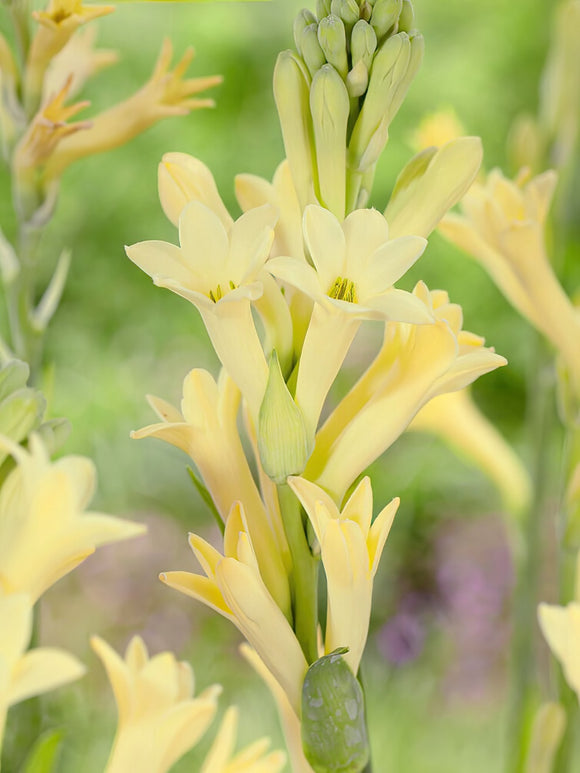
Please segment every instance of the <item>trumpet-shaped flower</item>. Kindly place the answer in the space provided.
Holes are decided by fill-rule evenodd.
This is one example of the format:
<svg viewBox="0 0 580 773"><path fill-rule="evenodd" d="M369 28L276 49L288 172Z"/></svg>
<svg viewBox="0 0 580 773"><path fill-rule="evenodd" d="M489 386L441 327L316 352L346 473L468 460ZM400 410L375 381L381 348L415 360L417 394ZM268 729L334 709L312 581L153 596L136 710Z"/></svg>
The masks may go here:
<svg viewBox="0 0 580 773"><path fill-rule="evenodd" d="M224 537L224 556L202 538L191 534L189 540L191 548L201 564L206 576L180 571L164 572L160 577L162 581L171 587L199 600L231 621L257 651L268 668L284 690L295 712L299 711L302 682L307 669L307 663L299 643L287 619L274 600L263 581L253 547L248 534L248 528L244 509L241 503L235 503L227 519Z"/></svg>
<svg viewBox="0 0 580 773"><path fill-rule="evenodd" d="M89 459L78 456L67 456L51 464L46 449L37 434L29 437L29 452L2 438L0 443L8 449L17 462L17 466L3 484L0 494L0 589L6 593L28 593L34 602L48 588L93 553L97 546L142 534L146 530L143 525L99 513L83 511L95 492L95 467Z"/></svg>
<svg viewBox="0 0 580 773"><path fill-rule="evenodd" d="M250 405L253 416L257 416L266 385L268 370L264 354L251 313L251 302L262 296L263 288L259 275L268 256L274 234L273 229L277 219L277 212L269 204L243 214L228 230L213 211L197 200L187 205L180 215L179 224L180 247L161 241L142 242L126 248L128 257L153 278L155 284L169 289L193 303L200 312L216 353Z"/></svg>
<svg viewBox="0 0 580 773"><path fill-rule="evenodd" d="M105 773L126 773L132 769L151 773L164 773L204 735L215 715L217 708L217 698L221 691L220 685L213 685L194 698L194 675L188 663L178 662L172 652L163 652L150 658L143 640L137 635L130 641L123 660L102 638L95 636L91 638L91 645L106 669L115 697L118 713L118 728Z"/></svg>
<svg viewBox="0 0 580 773"><path fill-rule="evenodd" d="M29 698L59 687L82 676L85 672L84 666L76 658L62 650L54 648L37 648L26 651L31 637L33 620L32 599L26 594L0 595L0 749L2 745L2 738L6 714L10 706Z"/></svg>
<svg viewBox="0 0 580 773"><path fill-rule="evenodd" d="M562 666L566 680L580 700L580 551L577 559L575 600L564 607L542 603L538 609L538 616L541 629L553 653Z"/></svg>
<svg viewBox="0 0 580 773"><path fill-rule="evenodd" d="M400 501L395 499L383 509L371 525L373 501L370 479L366 477L360 482L341 511L327 493L317 485L301 477L289 477L288 483L308 514L321 549L321 556L327 580L327 618L325 642L325 653L330 653L340 647L348 647L349 651L343 656L353 672L357 673L367 637L371 609L373 582L384 546Z"/></svg>
<svg viewBox="0 0 580 773"><path fill-rule="evenodd" d="M477 259L489 273L502 292L515 308L533 324L553 345L560 353L570 374L574 390L580 396L580 317L559 283L546 253L544 234L544 225L557 179L555 173L550 171L529 180L525 171L513 182L505 178L499 170L493 170L489 175L485 185L474 184L462 203L463 215L448 215L439 226L442 234Z"/></svg>
<svg viewBox="0 0 580 773"><path fill-rule="evenodd" d="M220 83L222 76L210 76L198 78L183 78L194 55L193 49L189 48L178 63L171 69L173 50L171 42L165 39L151 78L140 90L124 101L104 111L91 120L91 128L82 134L62 142L52 157L46 171L47 178L58 178L70 164L82 158L115 148L129 141L163 118L188 114L191 110L214 106L213 100L196 98L197 94Z"/></svg>
<svg viewBox="0 0 580 773"><path fill-rule="evenodd" d="M286 762L286 755L280 751L267 752L271 741L267 738L260 739L233 756L235 747L239 714L238 709L233 706L226 711L217 735L201 769L201 773L280 773Z"/></svg>
<svg viewBox="0 0 580 773"><path fill-rule="evenodd" d="M240 392L223 369L217 384L209 373L202 369L194 369L184 379L181 412L161 399L150 396L149 401L161 421L132 433L133 438L157 437L181 449L191 457L200 473L224 522L236 500L241 499L245 504L248 529L265 583L281 608L286 611L291 607L288 581L282 558L288 549L279 512L266 510L251 473L238 432L237 421Z"/></svg>
<svg viewBox="0 0 580 773"><path fill-rule="evenodd" d="M439 395L424 405L409 425L409 429L432 433L440 437L461 455L465 456L482 470L497 487L507 508L516 515L524 513L530 501L531 493L531 484L529 474L519 458L501 435L477 407L468 390L466 389Z"/></svg>
<svg viewBox="0 0 580 773"><path fill-rule="evenodd" d="M417 326L391 322L386 323L383 346L372 364L332 413L317 434L314 450L303 476L316 482L339 502L354 479L388 448L407 427L420 408L436 395L458 390L473 382L476 378L506 363L505 359L483 345L485 340L462 329L462 311L460 306L450 303L447 293L440 291L430 292L423 282L418 282L413 293L436 319L433 324Z"/></svg>
<svg viewBox="0 0 580 773"><path fill-rule="evenodd" d="M319 206L311 205L305 209L303 224L305 241L315 266L293 257L280 257L269 260L266 267L273 275L297 288L316 303L301 353L296 390L296 401L303 411L309 431L315 431L323 404L362 319L391 319L421 324L433 321L426 305L410 293L396 289L392 286L421 255L427 243L424 238L411 236L389 241L386 219L375 210L355 210L341 224L333 214Z"/></svg>

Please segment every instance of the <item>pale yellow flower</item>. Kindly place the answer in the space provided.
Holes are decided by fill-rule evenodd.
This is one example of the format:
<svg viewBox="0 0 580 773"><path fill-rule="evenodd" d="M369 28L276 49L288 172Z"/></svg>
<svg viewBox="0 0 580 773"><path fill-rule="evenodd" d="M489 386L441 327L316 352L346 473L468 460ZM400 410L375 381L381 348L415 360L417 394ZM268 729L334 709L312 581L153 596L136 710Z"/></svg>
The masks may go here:
<svg viewBox="0 0 580 773"><path fill-rule="evenodd" d="M236 502L226 521L223 555L199 536L191 534L189 540L191 548L198 559L206 576L180 571L164 572L160 577L164 583L202 602L219 613L234 624L257 651L268 668L286 693L294 711L299 712L302 684L308 665L298 641L287 619L268 591L260 573L256 556L250 539L243 505Z"/></svg>
<svg viewBox="0 0 580 773"><path fill-rule="evenodd" d="M26 594L21 593L6 596L0 595L0 749L1 747L6 714L11 705L59 687L83 676L86 668L74 657L63 650L49 647L37 648L26 651L31 637L33 620L32 599Z"/></svg>
<svg viewBox="0 0 580 773"><path fill-rule="evenodd" d="M481 140L477 137L461 137L446 143L439 148L431 147L424 150L412 159L399 174L388 205L384 214L389 226L390 237L395 238L412 234L427 238L443 217L467 192L475 179L481 165L483 154Z"/></svg>
<svg viewBox="0 0 580 773"><path fill-rule="evenodd" d="M305 241L315 266L294 257L280 257L269 260L265 268L279 279L295 287L316 302L300 357L295 400L303 411L309 432L315 431L324 401L348 351L362 319L391 319L417 323L432 322L432 317L424 304L410 293L393 288L394 284L421 255L427 243L424 238L411 236L389 241L388 226L383 214L371 209L353 211L341 224L327 209L310 204L304 212L303 224Z"/></svg>
<svg viewBox="0 0 580 773"><path fill-rule="evenodd" d="M0 493L0 589L6 593L28 593L34 601L48 588L92 554L97 546L139 535L146 531L143 525L96 512L84 512L93 495L96 475L93 463L85 457L66 456L51 464L46 450L39 436L32 434L29 439L29 451L0 438L1 445L8 449L18 464L3 484Z"/></svg>
<svg viewBox="0 0 580 773"><path fill-rule="evenodd" d="M257 416L266 386L268 370L264 354L251 313L251 302L262 296L263 288L260 275L272 244L277 213L273 207L266 205L245 213L228 230L213 211L199 201L192 201L183 210L179 219L180 247L161 241L145 241L126 248L128 257L153 278L155 284L169 289L193 303L200 312L216 353L248 402L253 415Z"/></svg>
<svg viewBox="0 0 580 773"><path fill-rule="evenodd" d="M305 509L311 522L321 550L321 557L327 579L327 617L325 641L325 653L330 653L340 647L348 647L349 651L343 656L353 672L357 673L367 638L371 610L373 583L383 549L399 505L399 499L394 499L381 511L372 524L373 502L371 483L368 477L363 478L341 511L324 490L304 478L290 476L288 483Z"/></svg>
<svg viewBox="0 0 580 773"><path fill-rule="evenodd" d="M430 290L420 281L413 292L437 321L429 325L413 325L391 322L386 323L383 346L371 366L334 410L317 434L315 448L303 476L316 482L339 503L352 481L362 472L400 436L423 405L436 395L463 388L485 373L505 364L507 360L484 346L484 339L462 329L462 311L460 306L450 303L447 292Z"/></svg>
<svg viewBox="0 0 580 773"><path fill-rule="evenodd" d="M201 773L281 773L286 761L286 755L280 751L267 752L270 746L270 739L266 738L260 739L233 756L235 747L239 714L238 708L232 706L226 711L219 730L201 769Z"/></svg>
<svg viewBox="0 0 580 773"><path fill-rule="evenodd" d="M541 603L538 608L538 616L541 629L551 650L562 666L565 678L580 700L580 551L577 558L575 600L571 602L565 607Z"/></svg>
<svg viewBox="0 0 580 773"><path fill-rule="evenodd" d="M439 226L443 235L480 261L508 300L524 316L547 338L560 353L569 371L574 391L580 396L580 316L559 283L546 253L544 229L546 219L557 178L551 170L530 180L524 171L514 182L507 180L497 168L489 174L485 185L474 184L462 203L463 215L448 215Z"/></svg>
<svg viewBox="0 0 580 773"><path fill-rule="evenodd" d="M83 157L103 152L121 146L163 118L188 114L191 110L214 106L213 100L196 98L197 94L220 83L222 76L211 76L188 79L183 77L194 55L193 49L189 48L178 63L171 69L173 50L171 42L166 38L151 77L143 87L129 98L92 118L91 129L76 137L71 137L61 143L48 164L46 174L49 179L59 177L68 166Z"/></svg>
<svg viewBox="0 0 580 773"><path fill-rule="evenodd" d="M446 442L457 452L479 467L497 487L507 508L512 512L519 515L523 514L529 504L531 495L531 483L529 474L518 456L489 420L480 412L467 389L439 395L428 402L418 413L407 429L428 432L436 435Z"/></svg>
<svg viewBox="0 0 580 773"><path fill-rule="evenodd" d="M105 773L127 773L134 770L143 773L165 773L182 756L200 740L213 720L217 709L217 698L221 691L220 685L213 685L194 698L194 675L188 663L177 661L173 653L163 652L150 658L144 642L139 636L134 636L127 647L124 660L101 638L93 636L90 643L106 669L115 697L118 713L117 731Z"/></svg>
<svg viewBox="0 0 580 773"><path fill-rule="evenodd" d="M419 151L432 147L440 147L466 135L466 131L453 108L444 108L428 114L422 118L417 129L414 133L412 139L412 143L414 148Z"/></svg>
<svg viewBox="0 0 580 773"><path fill-rule="evenodd" d="M161 399L150 396L149 401L161 421L131 434L133 438L157 437L181 449L191 457L200 473L218 511L225 523L234 503L238 500L244 501L248 529L265 583L281 608L285 610L291 608L287 574L283 561L283 555L288 552L284 530L279 512L266 509L255 483L238 433L237 418L240 399L239 389L222 369L217 385L210 373L202 369L194 369L184 379L181 412Z"/></svg>

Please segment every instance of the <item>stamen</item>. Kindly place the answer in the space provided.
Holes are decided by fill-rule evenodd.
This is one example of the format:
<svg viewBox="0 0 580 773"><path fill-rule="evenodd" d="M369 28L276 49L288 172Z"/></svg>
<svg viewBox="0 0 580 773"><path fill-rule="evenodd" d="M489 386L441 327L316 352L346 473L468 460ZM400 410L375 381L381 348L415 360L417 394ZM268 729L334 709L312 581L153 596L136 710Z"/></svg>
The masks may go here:
<svg viewBox="0 0 580 773"><path fill-rule="evenodd" d="M338 276L327 293L330 298L341 300L352 303L357 303L358 301L355 284L352 280Z"/></svg>

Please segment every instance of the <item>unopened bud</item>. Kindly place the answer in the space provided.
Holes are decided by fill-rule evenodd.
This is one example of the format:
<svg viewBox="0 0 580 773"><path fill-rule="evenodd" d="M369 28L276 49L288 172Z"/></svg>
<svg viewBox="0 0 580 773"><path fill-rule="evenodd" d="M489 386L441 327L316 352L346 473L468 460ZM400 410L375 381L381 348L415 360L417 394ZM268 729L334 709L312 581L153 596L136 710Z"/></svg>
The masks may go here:
<svg viewBox="0 0 580 773"><path fill-rule="evenodd" d="M351 40L351 49L353 68L361 60L369 71L370 70L372 62L377 46L377 36L372 26L365 21L361 19L355 25L352 31Z"/></svg>
<svg viewBox="0 0 580 773"><path fill-rule="evenodd" d="M346 181L346 161L345 152L350 103L347 89L339 74L331 65L327 64L317 72L313 79L310 91L310 107L314 131L319 186L321 202L328 209L342 222L345 215Z"/></svg>
<svg viewBox="0 0 580 773"><path fill-rule="evenodd" d="M361 773L368 763L370 752L365 717L364 698L361 686L342 656L349 649L340 648L314 662L308 670L302 687L302 719L301 730L304 755L316 773Z"/></svg>
<svg viewBox="0 0 580 773"><path fill-rule="evenodd" d="M319 21L331 13L331 0L317 0L316 5L316 14Z"/></svg>
<svg viewBox="0 0 580 773"><path fill-rule="evenodd" d="M375 31L378 39L382 39L397 22L402 8L403 0L376 0L370 20L371 25Z"/></svg>
<svg viewBox="0 0 580 773"><path fill-rule="evenodd" d="M403 0L402 8L399 19L398 31L410 32L415 29L415 15L411 0Z"/></svg>
<svg viewBox="0 0 580 773"><path fill-rule="evenodd" d="M318 40L318 24L311 24L302 31L301 44L302 57L306 65L311 76L313 76L326 62L326 58Z"/></svg>
<svg viewBox="0 0 580 773"><path fill-rule="evenodd" d="M338 16L331 14L320 21L318 28L318 38L322 49L326 57L327 62L333 66L343 79L346 79L348 71L348 62L346 42L346 33L343 21Z"/></svg>
<svg viewBox="0 0 580 773"><path fill-rule="evenodd" d="M31 388L25 387L15 391L0 402L0 434L8 438L14 442L19 443L26 439L30 432L34 430L39 425L46 408L46 402L41 393ZM8 451L0 447L0 466L8 456Z"/></svg>
<svg viewBox="0 0 580 773"><path fill-rule="evenodd" d="M262 466L266 474L277 484L285 483L288 476L299 474L304 470L312 449L313 439L309 438L302 412L292 397L284 380L275 350L270 359L268 380L258 419L258 448Z"/></svg>
<svg viewBox="0 0 580 773"><path fill-rule="evenodd" d="M348 34L360 17L360 11L359 6L356 0L332 0L331 7L331 13L338 16L342 19Z"/></svg>
<svg viewBox="0 0 580 773"><path fill-rule="evenodd" d="M312 24L316 24L316 17L307 9L302 9L295 18L293 28L294 39L296 48L299 54L303 54L301 45L302 37L305 28Z"/></svg>
<svg viewBox="0 0 580 773"><path fill-rule="evenodd" d="M368 84L368 70L363 61L360 59L348 74L346 83L349 96L352 98L356 98L362 96L366 91Z"/></svg>

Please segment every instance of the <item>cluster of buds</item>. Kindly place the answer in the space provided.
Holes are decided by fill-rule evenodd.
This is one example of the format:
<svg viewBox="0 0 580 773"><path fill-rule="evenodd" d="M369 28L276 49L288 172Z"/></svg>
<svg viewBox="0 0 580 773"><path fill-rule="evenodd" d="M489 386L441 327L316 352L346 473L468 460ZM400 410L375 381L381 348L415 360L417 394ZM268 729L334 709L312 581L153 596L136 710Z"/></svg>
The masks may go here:
<svg viewBox="0 0 580 773"><path fill-rule="evenodd" d="M274 90L287 155L301 208L310 203L320 203L340 219L354 209L366 206L372 186L376 164L388 140L389 126L400 107L422 60L424 39L414 28L414 13L410 0L319 0L315 15L306 9L300 12L294 23L295 51L284 51L279 55L274 74Z"/></svg>

